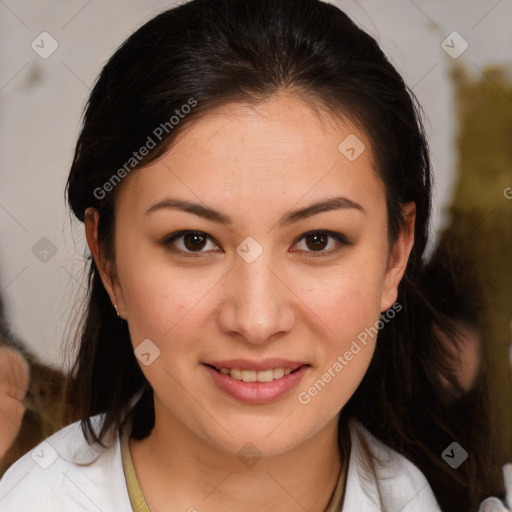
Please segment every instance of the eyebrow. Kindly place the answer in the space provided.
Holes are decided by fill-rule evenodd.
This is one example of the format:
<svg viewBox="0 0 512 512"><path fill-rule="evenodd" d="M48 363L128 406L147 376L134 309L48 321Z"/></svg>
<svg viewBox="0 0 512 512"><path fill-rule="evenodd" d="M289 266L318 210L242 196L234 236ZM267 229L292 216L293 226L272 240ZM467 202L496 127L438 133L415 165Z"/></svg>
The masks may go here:
<svg viewBox="0 0 512 512"><path fill-rule="evenodd" d="M286 213L279 221L280 226L284 227L301 220L323 212L346 209L350 209L366 213L364 209L359 203L343 197L334 197L317 202L301 209L293 210ZM167 198L150 207L147 211L145 215L163 209L178 209L224 225L228 225L233 223L232 217L225 213L219 211L208 206L181 199Z"/></svg>

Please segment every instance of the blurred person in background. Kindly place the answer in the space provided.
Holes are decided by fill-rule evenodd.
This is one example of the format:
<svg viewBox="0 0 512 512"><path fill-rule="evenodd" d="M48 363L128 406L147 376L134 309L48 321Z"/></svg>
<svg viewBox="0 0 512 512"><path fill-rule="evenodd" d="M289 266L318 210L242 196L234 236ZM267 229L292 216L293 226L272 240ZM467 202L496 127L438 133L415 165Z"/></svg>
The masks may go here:
<svg viewBox="0 0 512 512"><path fill-rule="evenodd" d="M3 465L3 460L13 441L18 434L25 411L25 406L23 401L28 390L30 370L28 364L21 354L10 346L0 345L0 466Z"/></svg>
<svg viewBox="0 0 512 512"><path fill-rule="evenodd" d="M62 372L40 362L10 331L4 314L2 300L0 295L0 476L19 458L49 436L64 426L67 422L65 416L67 408L63 396L65 389L65 378Z"/></svg>
<svg viewBox="0 0 512 512"><path fill-rule="evenodd" d="M451 321L452 329L448 332L435 323L434 328L439 339L443 341L454 363L454 371L460 395L470 392L477 385L481 385L482 373L486 371L487 365L482 345L486 330L486 318L482 284L473 267L473 263L467 254L463 254L460 247L445 236L441 236L438 245L426 264L422 277L422 290L427 300L432 304L436 304L438 311ZM445 380L447 386L452 385Z"/></svg>

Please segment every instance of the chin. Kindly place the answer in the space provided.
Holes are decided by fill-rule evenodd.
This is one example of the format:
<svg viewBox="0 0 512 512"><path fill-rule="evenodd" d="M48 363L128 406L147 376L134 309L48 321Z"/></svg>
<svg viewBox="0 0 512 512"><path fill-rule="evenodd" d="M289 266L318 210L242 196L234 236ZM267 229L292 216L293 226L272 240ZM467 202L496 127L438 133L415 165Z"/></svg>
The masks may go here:
<svg viewBox="0 0 512 512"><path fill-rule="evenodd" d="M279 418L272 418L272 420L261 422L256 418L248 418L248 420L235 423L230 422L229 434L222 429L207 433L206 441L220 449L238 457L267 457L281 455L295 448L314 435L315 431L310 431L305 427L300 429L298 425L285 419L288 414L290 419L294 416L288 412Z"/></svg>

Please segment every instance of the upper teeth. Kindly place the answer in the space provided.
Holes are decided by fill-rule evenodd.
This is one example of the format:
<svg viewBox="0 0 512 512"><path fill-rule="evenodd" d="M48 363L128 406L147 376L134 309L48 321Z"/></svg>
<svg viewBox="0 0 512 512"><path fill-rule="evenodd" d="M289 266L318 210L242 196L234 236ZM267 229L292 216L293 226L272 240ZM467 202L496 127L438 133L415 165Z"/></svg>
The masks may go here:
<svg viewBox="0 0 512 512"><path fill-rule="evenodd" d="M220 372L234 379L246 382L270 382L273 380L281 378L286 375L288 375L293 371L289 368L278 368L260 371L247 370L220 368Z"/></svg>

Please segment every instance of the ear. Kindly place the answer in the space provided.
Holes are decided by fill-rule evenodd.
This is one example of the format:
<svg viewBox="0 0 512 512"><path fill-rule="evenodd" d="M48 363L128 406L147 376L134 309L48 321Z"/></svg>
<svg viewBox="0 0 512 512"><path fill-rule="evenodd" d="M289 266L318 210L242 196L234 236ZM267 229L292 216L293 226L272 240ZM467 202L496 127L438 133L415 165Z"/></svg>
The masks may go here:
<svg viewBox="0 0 512 512"><path fill-rule="evenodd" d="M99 213L97 209L90 207L85 210L84 223L87 242L104 286L113 304L118 306L120 317L125 318L126 309L122 290L118 282L116 274L112 267L112 262L106 260L102 252L102 247L98 240L98 229Z"/></svg>
<svg viewBox="0 0 512 512"><path fill-rule="evenodd" d="M405 272L410 253L414 243L414 230L416 214L416 206L414 202L409 202L402 206L404 221L398 237L391 248L388 260L381 300L381 312L386 310L393 305L397 298L398 294L398 286Z"/></svg>

